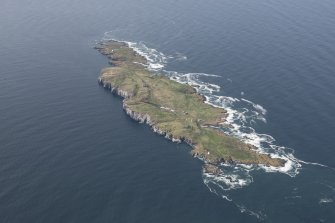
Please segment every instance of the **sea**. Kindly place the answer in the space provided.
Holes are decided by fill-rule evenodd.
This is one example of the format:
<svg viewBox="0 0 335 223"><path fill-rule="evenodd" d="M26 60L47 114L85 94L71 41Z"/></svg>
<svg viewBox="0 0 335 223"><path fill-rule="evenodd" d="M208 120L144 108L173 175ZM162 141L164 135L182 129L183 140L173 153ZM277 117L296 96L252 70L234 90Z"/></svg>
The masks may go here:
<svg viewBox="0 0 335 223"><path fill-rule="evenodd" d="M167 223L276 222L296 223L335 222L335 1L331 0L151 0L57 0L1 0L0 27L0 223L114 222L119 223ZM122 109L122 99L98 84L99 71L108 65L108 59L93 49L97 43L111 39L123 41L148 60L147 69L166 75L176 81L197 86L197 91L206 97L206 103L228 110L227 127L219 130L257 147L259 152L287 160L285 167L273 168L263 166L221 165L224 175L215 177L202 171L203 161L190 156L191 148L184 143L174 143L156 134L145 124L140 124L128 117Z"/></svg>

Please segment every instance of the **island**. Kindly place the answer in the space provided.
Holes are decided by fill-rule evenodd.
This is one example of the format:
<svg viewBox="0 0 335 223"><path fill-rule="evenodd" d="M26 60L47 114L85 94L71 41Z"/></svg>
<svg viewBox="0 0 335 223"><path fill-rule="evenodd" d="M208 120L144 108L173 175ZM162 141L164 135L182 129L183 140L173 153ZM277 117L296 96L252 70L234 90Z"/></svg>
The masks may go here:
<svg viewBox="0 0 335 223"><path fill-rule="evenodd" d="M226 134L219 130L220 125L224 127L227 113L224 109L215 107L205 102L206 99L195 90L192 86L180 83L170 79L166 75L157 73L147 69L148 61L142 56L124 42L109 40L97 44L95 48L102 54L107 56L111 66L106 68L102 69L99 79L99 83L104 87L123 98L123 108L128 115L135 120L150 125L155 132L166 137L174 142L185 142L191 146L193 156L200 158L206 163L204 170L215 174L219 172L216 167L222 163L239 164L260 164L268 166L280 167L285 165L285 160L278 158L272 158L270 155L258 152L255 146L245 143L235 137Z"/></svg>

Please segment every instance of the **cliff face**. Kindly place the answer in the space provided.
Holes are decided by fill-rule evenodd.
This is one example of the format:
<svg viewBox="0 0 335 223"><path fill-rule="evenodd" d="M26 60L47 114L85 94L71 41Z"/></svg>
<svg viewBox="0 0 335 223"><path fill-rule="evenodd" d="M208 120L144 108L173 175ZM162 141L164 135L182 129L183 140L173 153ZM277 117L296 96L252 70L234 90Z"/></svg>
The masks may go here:
<svg viewBox="0 0 335 223"><path fill-rule="evenodd" d="M133 96L134 95L126 91L122 90L118 88L114 88L111 84L111 83L106 82L101 78L98 79L99 84L103 86L105 88L110 89L112 93L116 93L118 95L124 98L129 98Z"/></svg>
<svg viewBox="0 0 335 223"><path fill-rule="evenodd" d="M127 115L131 117L134 120L140 122L138 123L143 123L147 124L151 127L154 132L165 137L173 142L181 143L183 141L182 139L178 138L176 138L172 135L162 130L157 126L155 124L151 119L149 115L145 113L141 113L133 111L127 106L126 99L130 98L134 95L126 91L116 88L114 88L111 84L111 83L106 82L101 78L98 79L99 84L108 89L113 93L123 98L123 108ZM184 140L189 145L194 146L188 140Z"/></svg>

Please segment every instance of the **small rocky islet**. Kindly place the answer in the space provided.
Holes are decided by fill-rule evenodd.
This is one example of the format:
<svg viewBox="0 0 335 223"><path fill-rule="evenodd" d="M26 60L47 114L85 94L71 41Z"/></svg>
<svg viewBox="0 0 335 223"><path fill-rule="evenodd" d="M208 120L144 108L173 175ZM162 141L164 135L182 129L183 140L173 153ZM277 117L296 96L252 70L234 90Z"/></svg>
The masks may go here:
<svg viewBox="0 0 335 223"><path fill-rule="evenodd" d="M180 83L170 79L164 75L147 69L148 60L126 44L128 43L112 40L99 43L95 47L100 53L107 56L111 66L102 69L99 79L99 83L104 87L123 98L123 108L130 117L142 123L146 123L152 127L153 131L175 142L185 142L191 146L193 155L206 161L203 170L208 173L217 174L222 173L217 168L220 163L260 164L268 166L281 167L285 165L285 160L278 158L273 158L267 154L259 153L254 146L243 142L237 138L225 134L213 126L219 127L225 125L227 113L224 109L214 107L206 103L204 97L198 94L192 86Z"/></svg>

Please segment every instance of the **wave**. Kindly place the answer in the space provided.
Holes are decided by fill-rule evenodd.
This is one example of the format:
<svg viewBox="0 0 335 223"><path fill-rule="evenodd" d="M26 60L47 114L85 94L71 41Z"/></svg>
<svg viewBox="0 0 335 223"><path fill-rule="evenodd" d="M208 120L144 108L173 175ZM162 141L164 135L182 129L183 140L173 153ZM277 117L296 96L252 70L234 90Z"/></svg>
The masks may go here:
<svg viewBox="0 0 335 223"><path fill-rule="evenodd" d="M262 221L266 219L266 214L262 213L264 212L259 211L255 212L257 211L253 211L247 208L243 205L234 204L239 208L239 209L241 213L245 213L251 216L253 216Z"/></svg>
<svg viewBox="0 0 335 223"><path fill-rule="evenodd" d="M332 203L333 201L333 199L325 197L323 199L322 197L319 201L319 204L323 204Z"/></svg>
<svg viewBox="0 0 335 223"><path fill-rule="evenodd" d="M175 61L180 59L185 60L188 58L184 55L168 56L154 49L147 47L144 42L131 42L122 40L115 38L109 32L104 35L103 41L112 40L120 41L125 43L139 54L146 58L148 62L147 68L153 71L162 73L169 77L170 79L181 83L190 85L195 88L197 92L206 98L205 103L209 104L213 106L225 109L228 115L226 119L224 127L220 127L221 131L228 135L234 136L244 142L255 146L260 153L267 154L273 158L280 158L286 161L285 167L276 167L261 165L245 165L241 164L235 165L229 165L225 164L220 166L224 174L220 177L203 172L203 181L210 191L229 201L232 201L225 192L231 190L238 189L246 186L253 182L252 171L261 170L268 172L278 172L286 174L294 178L300 171L303 164L307 164L324 166L325 165L314 163L310 163L297 159L294 155L294 150L283 146L279 146L275 144L275 139L271 135L265 134L257 133L253 127L256 124L260 122L267 123L266 118L267 110L262 106L244 98L237 98L221 95L220 96L221 86L211 83L203 81L201 77L218 78L222 78L221 76L213 74L199 73L182 73L174 71L169 71L164 69L167 63L173 60ZM241 96L245 96L242 90Z"/></svg>

